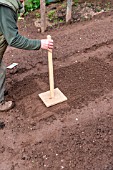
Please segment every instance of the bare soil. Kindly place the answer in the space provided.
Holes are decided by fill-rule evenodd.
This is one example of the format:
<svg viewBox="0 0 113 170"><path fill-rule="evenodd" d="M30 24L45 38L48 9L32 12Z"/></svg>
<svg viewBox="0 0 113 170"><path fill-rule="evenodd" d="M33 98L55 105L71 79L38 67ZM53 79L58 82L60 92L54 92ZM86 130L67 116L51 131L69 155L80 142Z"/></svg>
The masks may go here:
<svg viewBox="0 0 113 170"><path fill-rule="evenodd" d="M16 49L8 47L4 57L4 61L7 66L14 62L14 63L18 62L18 66L11 70L7 69L7 73L6 86L9 93L6 98L16 102L15 108L8 112L4 113L0 113L0 170L58 170L62 169L67 170L113 170L113 12L102 13L91 20L83 22L79 22L68 25L59 26L42 34L37 31L33 21L28 17L23 21L19 21L19 29L21 34L28 37L41 39L50 34L54 40L53 60L54 66L55 87L57 87L65 94L68 99L67 101L53 106L49 108L46 107L37 95L41 93L49 90L47 52L42 50L36 51L28 51Z"/></svg>

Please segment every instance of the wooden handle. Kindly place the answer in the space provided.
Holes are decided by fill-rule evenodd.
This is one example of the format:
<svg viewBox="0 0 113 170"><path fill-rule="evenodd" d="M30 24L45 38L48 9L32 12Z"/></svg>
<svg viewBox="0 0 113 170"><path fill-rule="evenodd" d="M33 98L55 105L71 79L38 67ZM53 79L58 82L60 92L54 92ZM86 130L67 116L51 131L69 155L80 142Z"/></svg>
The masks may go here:
<svg viewBox="0 0 113 170"><path fill-rule="evenodd" d="M50 91L50 98L53 98L54 96L54 81L53 68L52 54L52 49L49 49L48 52L48 61L49 73L49 77ZM47 39L50 40L51 38L50 34L49 36L48 34Z"/></svg>

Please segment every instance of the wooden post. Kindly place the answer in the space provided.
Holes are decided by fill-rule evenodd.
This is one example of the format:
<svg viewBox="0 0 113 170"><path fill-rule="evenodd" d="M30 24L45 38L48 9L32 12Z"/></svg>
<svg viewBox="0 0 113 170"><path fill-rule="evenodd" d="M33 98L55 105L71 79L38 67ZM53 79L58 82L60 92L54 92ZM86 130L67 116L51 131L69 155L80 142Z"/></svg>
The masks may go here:
<svg viewBox="0 0 113 170"><path fill-rule="evenodd" d="M41 18L41 31L42 33L45 32L47 26L46 23L46 7L45 0L40 0L40 4Z"/></svg>
<svg viewBox="0 0 113 170"><path fill-rule="evenodd" d="M53 68L52 53L52 49L48 49L48 60L49 74L49 78L50 90L46 92L42 93L39 94L39 96L46 106L47 107L49 107L62 102L67 100L67 97L57 88L54 89L54 83ZM48 34L47 39L51 39L51 36L49 35Z"/></svg>
<svg viewBox="0 0 113 170"><path fill-rule="evenodd" d="M66 18L66 22L70 22L72 15L72 0L67 0L67 7Z"/></svg>
<svg viewBox="0 0 113 170"><path fill-rule="evenodd" d="M49 73L49 77L50 91L50 98L53 98L54 96L54 81L53 68L52 54L52 50L50 48L48 51L48 61ZM51 39L51 36L49 35L48 34L47 39Z"/></svg>

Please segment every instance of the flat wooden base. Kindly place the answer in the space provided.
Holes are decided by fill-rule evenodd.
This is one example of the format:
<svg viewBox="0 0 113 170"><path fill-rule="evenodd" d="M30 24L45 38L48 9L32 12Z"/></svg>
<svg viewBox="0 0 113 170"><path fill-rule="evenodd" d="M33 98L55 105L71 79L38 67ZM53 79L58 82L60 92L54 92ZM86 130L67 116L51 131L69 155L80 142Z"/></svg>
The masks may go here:
<svg viewBox="0 0 113 170"><path fill-rule="evenodd" d="M52 98L50 98L50 91L49 91L39 94L39 96L46 106L47 107L49 107L59 103L63 102L67 100L67 97L57 88L55 89L54 90L54 97Z"/></svg>

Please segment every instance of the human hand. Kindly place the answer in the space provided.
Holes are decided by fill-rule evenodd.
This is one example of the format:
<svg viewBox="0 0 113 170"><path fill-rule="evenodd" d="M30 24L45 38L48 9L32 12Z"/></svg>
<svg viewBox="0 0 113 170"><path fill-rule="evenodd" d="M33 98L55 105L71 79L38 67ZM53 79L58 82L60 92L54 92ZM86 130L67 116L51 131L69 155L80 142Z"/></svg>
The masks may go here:
<svg viewBox="0 0 113 170"><path fill-rule="evenodd" d="M53 40L51 38L50 40L46 39L42 39L41 42L41 48L46 50L53 49Z"/></svg>

